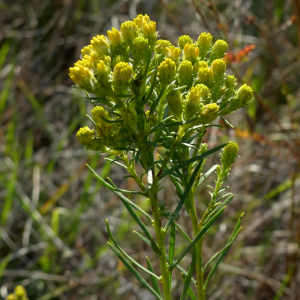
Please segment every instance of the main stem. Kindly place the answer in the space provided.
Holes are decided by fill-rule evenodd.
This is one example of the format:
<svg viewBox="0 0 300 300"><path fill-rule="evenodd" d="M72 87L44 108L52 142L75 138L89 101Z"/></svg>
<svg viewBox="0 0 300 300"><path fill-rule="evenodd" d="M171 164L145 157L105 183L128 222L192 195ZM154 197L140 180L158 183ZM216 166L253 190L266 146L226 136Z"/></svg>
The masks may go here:
<svg viewBox="0 0 300 300"><path fill-rule="evenodd" d="M153 184L152 188L154 193L151 193L150 200L151 205L154 219L154 224L157 242L157 244L161 252L161 255L159 255L160 267L161 267L162 279L164 299L167 300L172 300L170 288L169 274L166 256L164 241L165 235L162 228L159 213L159 209L157 197L157 188L158 186L157 179L153 176L155 178Z"/></svg>

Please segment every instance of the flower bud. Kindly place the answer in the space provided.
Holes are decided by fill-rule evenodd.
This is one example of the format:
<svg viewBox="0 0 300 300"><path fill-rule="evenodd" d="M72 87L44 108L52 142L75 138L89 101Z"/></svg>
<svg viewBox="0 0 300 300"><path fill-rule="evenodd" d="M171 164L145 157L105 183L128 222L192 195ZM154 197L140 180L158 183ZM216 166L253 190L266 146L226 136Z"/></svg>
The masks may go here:
<svg viewBox="0 0 300 300"><path fill-rule="evenodd" d="M206 100L208 99L210 95L210 91L208 87L203 84L198 84L194 87L200 92L200 95L202 100Z"/></svg>
<svg viewBox="0 0 300 300"><path fill-rule="evenodd" d="M228 44L223 40L217 40L213 46L211 56L210 54L210 59L211 61L217 59L222 58L224 55L228 47Z"/></svg>
<svg viewBox="0 0 300 300"><path fill-rule="evenodd" d="M78 133L77 131L76 137L80 143L86 147L88 149L97 151L98 150L102 151L104 147L100 140L96 137L95 132L90 129L86 126L84 127L79 129Z"/></svg>
<svg viewBox="0 0 300 300"><path fill-rule="evenodd" d="M198 69L202 67L203 68L208 68L208 66L207 62L203 61L196 61L193 66L193 72L196 73L198 72L196 71L200 70Z"/></svg>
<svg viewBox="0 0 300 300"><path fill-rule="evenodd" d="M138 62L147 57L148 41L148 40L142 37L138 37L134 39L132 47L132 56L134 60Z"/></svg>
<svg viewBox="0 0 300 300"><path fill-rule="evenodd" d="M102 123L97 123L96 126L96 130L99 138L107 144L110 144L112 129L112 125L111 125L107 123L102 120Z"/></svg>
<svg viewBox="0 0 300 300"><path fill-rule="evenodd" d="M117 92L121 92L122 89L125 88L126 85L129 84L133 76L133 70L132 66L125 62L120 62L116 64L114 68L113 79L114 84L115 82L115 89Z"/></svg>
<svg viewBox="0 0 300 300"><path fill-rule="evenodd" d="M184 36L180 36L178 40L178 44L181 50L183 50L186 44L193 44L193 41L190 36L186 35L182 35Z"/></svg>
<svg viewBox="0 0 300 300"><path fill-rule="evenodd" d="M149 23L145 21L144 22L143 28L144 36L145 38L149 38L154 36L154 34L156 38L156 22L150 21Z"/></svg>
<svg viewBox="0 0 300 300"><path fill-rule="evenodd" d="M121 114L125 125L131 128L135 131L137 131L137 124L138 118L137 113L135 109L131 107L126 106L121 109Z"/></svg>
<svg viewBox="0 0 300 300"><path fill-rule="evenodd" d="M179 67L179 81L181 85L185 85L190 86L192 82L193 78L193 67L191 62L186 60L184 61L182 61Z"/></svg>
<svg viewBox="0 0 300 300"><path fill-rule="evenodd" d="M214 78L212 69L210 68L204 68L200 67L198 70L198 74L200 83L202 83L208 86L210 86L212 83Z"/></svg>
<svg viewBox="0 0 300 300"><path fill-rule="evenodd" d="M206 152L208 148L208 144L204 143L202 143L199 148L199 154L205 153Z"/></svg>
<svg viewBox="0 0 300 300"><path fill-rule="evenodd" d="M180 49L174 46L171 46L166 48L167 52L167 57L171 59L175 62L177 62L177 61L179 57L181 52L180 53Z"/></svg>
<svg viewBox="0 0 300 300"><path fill-rule="evenodd" d="M226 70L226 63L221 59L217 59L212 62L211 66L213 73L214 77L219 78L221 78L224 74Z"/></svg>
<svg viewBox="0 0 300 300"><path fill-rule="evenodd" d="M165 55L167 54L167 48L173 45L168 41L166 40L159 40L156 42L155 49L155 50L158 54Z"/></svg>
<svg viewBox="0 0 300 300"><path fill-rule="evenodd" d="M243 84L245 85L241 86L237 92L237 95L240 106L241 107L245 105L252 99L253 95L253 91L251 87L250 88L247 84Z"/></svg>
<svg viewBox="0 0 300 300"><path fill-rule="evenodd" d="M108 67L103 60L100 60L98 64L97 65L97 72L96 76L99 83L103 85L106 85L108 83L109 79L109 69Z"/></svg>
<svg viewBox="0 0 300 300"><path fill-rule="evenodd" d="M9 294L6 299L7 300L16 300L16 298L14 294Z"/></svg>
<svg viewBox="0 0 300 300"><path fill-rule="evenodd" d="M119 46L122 42L121 34L117 29L113 28L112 27L112 31L107 31L107 34L111 44L115 47Z"/></svg>
<svg viewBox="0 0 300 300"><path fill-rule="evenodd" d="M213 37L212 36L211 34L205 32L201 34L198 39L197 44L199 48L200 54L201 59L204 59L206 56L211 46Z"/></svg>
<svg viewBox="0 0 300 300"><path fill-rule="evenodd" d="M124 40L127 45L131 45L133 41L137 35L137 32L138 28L136 24L132 21L125 21L125 22L121 24L121 33Z"/></svg>
<svg viewBox="0 0 300 300"><path fill-rule="evenodd" d="M24 287L20 285L16 286L14 291L15 297L16 300L27 300L27 295L26 291Z"/></svg>
<svg viewBox="0 0 300 300"><path fill-rule="evenodd" d="M226 172L226 170L230 169L236 158L238 154L239 148L236 142L229 142L223 149L221 155L221 161L223 170Z"/></svg>
<svg viewBox="0 0 300 300"><path fill-rule="evenodd" d="M109 115L106 109L101 106L96 106L92 109L91 113L92 117L96 124L97 123L101 123L100 124L104 123L108 123L103 119L105 119L109 120Z"/></svg>
<svg viewBox="0 0 300 300"><path fill-rule="evenodd" d="M72 81L80 87L87 90L88 91L92 92L96 82L96 80L94 77L94 76L91 71L87 68L81 65L76 63L74 67L69 69L70 72L69 75Z"/></svg>
<svg viewBox="0 0 300 300"><path fill-rule="evenodd" d="M91 45L94 51L99 55L108 55L109 53L110 46L109 45L108 39L103 35L99 36L98 34L96 38L95 36L91 41ZM82 50L87 51L86 47Z"/></svg>
<svg viewBox="0 0 300 300"><path fill-rule="evenodd" d="M167 94L166 99L170 108L171 113L175 115L178 119L181 119L181 117L183 110L183 106L182 99L180 91L176 90L175 91L171 91L171 92Z"/></svg>
<svg viewBox="0 0 300 300"><path fill-rule="evenodd" d="M191 88L188 99L185 106L185 110L184 111L186 120L189 120L199 112L202 105L200 102L201 96L201 88L199 88L199 85L195 85L197 86Z"/></svg>
<svg viewBox="0 0 300 300"><path fill-rule="evenodd" d="M134 17L133 21L137 26L140 29L142 29L144 25L144 22L148 23L150 20L149 16L146 13L144 16L140 14L141 15L138 15L135 19Z"/></svg>
<svg viewBox="0 0 300 300"><path fill-rule="evenodd" d="M165 86L166 86L171 83L174 79L176 71L176 64L171 59L167 58L159 65L158 70L158 75L161 83Z"/></svg>
<svg viewBox="0 0 300 300"><path fill-rule="evenodd" d="M210 103L212 104L208 104L202 107L199 118L198 118L197 122L199 125L202 124L208 124L210 123L217 118L220 107L215 103Z"/></svg>
<svg viewBox="0 0 300 300"><path fill-rule="evenodd" d="M235 87L236 83L236 79L234 75L228 75L225 80L225 84L227 88L231 88Z"/></svg>
<svg viewBox="0 0 300 300"><path fill-rule="evenodd" d="M184 59L187 60L191 61L193 63L197 61L199 56L199 48L194 44L186 44L184 47Z"/></svg>
<svg viewBox="0 0 300 300"><path fill-rule="evenodd" d="M89 55L89 56L95 51L92 45L87 45L89 46L85 46L82 50L81 48L81 54L83 58L85 55Z"/></svg>

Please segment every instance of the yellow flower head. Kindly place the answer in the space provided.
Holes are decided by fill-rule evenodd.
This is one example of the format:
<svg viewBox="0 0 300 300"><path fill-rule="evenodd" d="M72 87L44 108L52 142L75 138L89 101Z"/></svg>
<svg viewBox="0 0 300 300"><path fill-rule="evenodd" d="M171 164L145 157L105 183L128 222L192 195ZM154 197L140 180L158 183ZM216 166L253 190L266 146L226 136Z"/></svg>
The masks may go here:
<svg viewBox="0 0 300 300"><path fill-rule="evenodd" d="M92 45L87 45L89 46L85 46L82 50L81 48L81 54L83 58L86 54L87 55L90 56L91 54L95 52L95 51Z"/></svg>
<svg viewBox="0 0 300 300"><path fill-rule="evenodd" d="M116 47L122 44L122 41L121 34L117 29L113 28L112 29L112 30L107 31L107 34L109 39L112 46Z"/></svg>
<svg viewBox="0 0 300 300"><path fill-rule="evenodd" d="M84 127L79 129L79 130L76 135L76 137L80 143L90 150L103 150L104 146L102 145L100 140L99 140L95 134L95 132L90 129L86 126Z"/></svg>
<svg viewBox="0 0 300 300"><path fill-rule="evenodd" d="M225 64L224 60L220 59L217 59L213 61L211 66L214 76L214 77L218 77L223 76L226 70L226 62Z"/></svg>
<svg viewBox="0 0 300 300"><path fill-rule="evenodd" d="M139 15L135 18L133 20L134 23L136 24L138 28L142 29L144 25L145 21L146 23L150 22L150 19L148 15L146 13L144 16L140 14L141 15Z"/></svg>
<svg viewBox="0 0 300 300"><path fill-rule="evenodd" d="M245 84L241 86L237 92L238 99L241 106L243 106L249 102L252 99L253 95L253 91L251 87L250 87L246 84Z"/></svg>
<svg viewBox="0 0 300 300"><path fill-rule="evenodd" d="M133 76L133 70L132 66L125 62L120 62L116 64L114 68L113 79L114 83L124 85L129 84Z"/></svg>
<svg viewBox="0 0 300 300"><path fill-rule="evenodd" d="M172 46L172 45L169 41L165 40L159 40L156 42L155 49L155 50L158 54L165 55L167 54L167 48Z"/></svg>
<svg viewBox="0 0 300 300"><path fill-rule="evenodd" d="M187 60L191 61L193 63L197 61L199 56L199 48L194 44L186 44L184 47L184 59Z"/></svg>
<svg viewBox="0 0 300 300"><path fill-rule="evenodd" d="M158 70L158 75L161 83L166 86L171 83L174 79L176 71L176 64L171 59L167 58L159 65Z"/></svg>
<svg viewBox="0 0 300 300"><path fill-rule="evenodd" d="M223 149L222 153L221 154L221 161L223 169L227 170L231 167L235 160L238 155L239 148L236 142L229 142Z"/></svg>
<svg viewBox="0 0 300 300"><path fill-rule="evenodd" d="M91 113L92 117L96 124L97 123L101 123L99 124L105 123L105 124L107 123L104 119L110 120L108 113L106 109L101 106L96 106L92 109Z"/></svg>
<svg viewBox="0 0 300 300"><path fill-rule="evenodd" d="M211 46L213 37L212 36L210 33L207 33L206 32L202 33L198 38L198 42L197 40L198 47L201 49L204 48L209 48Z"/></svg>
<svg viewBox="0 0 300 300"><path fill-rule="evenodd" d="M98 34L96 38L95 36L91 41L91 45L94 51L99 55L105 55L109 54L109 43L107 38L103 35L99 36ZM84 50L86 48L85 46Z"/></svg>
<svg viewBox="0 0 300 300"><path fill-rule="evenodd" d="M180 55L180 48L178 48L174 46L171 46L166 48L167 53L167 57L171 59L176 62L177 62L178 59Z"/></svg>
<svg viewBox="0 0 300 300"><path fill-rule="evenodd" d="M193 67L191 62L186 60L180 63L179 70L179 80L182 85L187 85L191 84L191 82L193 78Z"/></svg>
<svg viewBox="0 0 300 300"><path fill-rule="evenodd" d="M156 22L151 21L149 22L144 21L143 30L145 39L146 38L148 38L154 36L152 35L156 35Z"/></svg>
<svg viewBox="0 0 300 300"><path fill-rule="evenodd" d="M88 86L90 86L94 78L94 77L91 71L87 68L81 65L77 64L74 67L69 69L70 71L69 75L72 81L79 86L83 88L85 88Z"/></svg>
<svg viewBox="0 0 300 300"><path fill-rule="evenodd" d="M220 107L215 103L210 103L212 104L208 104L202 107L200 114L200 116L197 121L198 124L208 124L210 123L217 118Z"/></svg>
<svg viewBox="0 0 300 300"><path fill-rule="evenodd" d="M136 24L132 21L127 21L123 23L122 22L120 30L121 29L122 36L125 42L129 45L131 45L134 39L137 35L137 32L138 28Z"/></svg>
<svg viewBox="0 0 300 300"><path fill-rule="evenodd" d="M212 69L210 68L204 68L200 67L198 71L198 74L200 83L202 83L208 86L212 83L214 78Z"/></svg>
<svg viewBox="0 0 300 300"><path fill-rule="evenodd" d="M212 50L211 59L215 59L222 58L224 55L228 47L228 44L223 40L217 40L213 46Z"/></svg>
<svg viewBox="0 0 300 300"><path fill-rule="evenodd" d="M193 42L190 36L186 35L182 35L184 36L180 36L178 40L178 44L181 50L183 50L186 44L193 44Z"/></svg>
<svg viewBox="0 0 300 300"><path fill-rule="evenodd" d="M170 108L172 114L174 114L177 118L181 119L181 115L183 111L183 106L181 92L177 90L173 91L172 91L167 94L166 99Z"/></svg>
<svg viewBox="0 0 300 300"><path fill-rule="evenodd" d="M208 68L208 66L207 62L203 61L196 61L193 66L193 71L196 72L202 67L203 68Z"/></svg>

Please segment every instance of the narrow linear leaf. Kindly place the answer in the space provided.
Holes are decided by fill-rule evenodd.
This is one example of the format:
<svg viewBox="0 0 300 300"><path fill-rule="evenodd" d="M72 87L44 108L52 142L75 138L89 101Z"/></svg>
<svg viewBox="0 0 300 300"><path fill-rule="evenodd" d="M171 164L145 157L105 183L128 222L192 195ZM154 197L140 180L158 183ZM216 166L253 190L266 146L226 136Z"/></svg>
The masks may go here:
<svg viewBox="0 0 300 300"><path fill-rule="evenodd" d="M199 171L202 164L203 159L200 159L190 179L182 196L174 212L175 212L179 213L193 185L197 175ZM166 225L165 230L167 231L169 227L172 223L175 217L171 217Z"/></svg>
<svg viewBox="0 0 300 300"><path fill-rule="evenodd" d="M218 146L203 153L199 155L187 160L184 162L177 165L173 167L168 170L164 171L161 175L160 178L162 178L167 175L174 172L176 170L178 170L185 166L186 166L207 156L221 149L227 145L227 143Z"/></svg>
<svg viewBox="0 0 300 300"><path fill-rule="evenodd" d="M151 244L150 240L149 240L139 233L137 231L133 230L133 231L137 236L151 247Z"/></svg>
<svg viewBox="0 0 300 300"><path fill-rule="evenodd" d="M151 279L153 287L157 293L161 296L161 294L157 280L154 276L151 275ZM154 273L154 271L150 261L148 257L146 257L147 265L149 270L153 273ZM158 299L157 297L156 299Z"/></svg>
<svg viewBox="0 0 300 300"><path fill-rule="evenodd" d="M91 118L91 115L90 117L87 113L86 115L88 118L93 124L94 125L96 126L96 122Z"/></svg>
<svg viewBox="0 0 300 300"><path fill-rule="evenodd" d="M224 248L226 248L221 254L215 264L212 268L206 279L204 286L204 291L208 290L207 289L207 287L210 281L217 269L220 263L224 258L229 250L233 242L237 237L242 228L243 227L240 227L243 215L245 214L243 212L242 214L239 218L235 227L234 231L231 236L229 240L226 245L226 246L229 246Z"/></svg>
<svg viewBox="0 0 300 300"><path fill-rule="evenodd" d="M154 103L152 105L150 109L150 113L149 114L150 116L153 115L154 112L163 94L165 90L165 88L163 87Z"/></svg>
<svg viewBox="0 0 300 300"><path fill-rule="evenodd" d="M184 288L181 295L180 300L185 300L186 295L190 286L191 279L196 267L196 248L194 248L193 252L191 265L189 269L188 274L185 280Z"/></svg>
<svg viewBox="0 0 300 300"><path fill-rule="evenodd" d="M109 243L108 244L109 246L116 255L122 262L127 268L137 279L142 285L146 288L159 300L163 300L163 298L147 283L145 279L141 277L141 276L130 264L121 254L114 246Z"/></svg>
<svg viewBox="0 0 300 300"><path fill-rule="evenodd" d="M222 119L230 128L234 128L234 126L227 121L227 120L222 117L219 118Z"/></svg>
<svg viewBox="0 0 300 300"><path fill-rule="evenodd" d="M144 224L140 219L132 208L133 207L144 215L145 215L147 219L152 223L152 219L149 214L148 214L138 206L131 201L121 193L117 191L94 171L88 164L87 166L91 171L96 178L98 180L106 187L108 188L117 195L118 195L125 206L131 215L139 225L143 231L144 231L147 236L147 237L151 239L152 237L150 233Z"/></svg>
<svg viewBox="0 0 300 300"><path fill-rule="evenodd" d="M136 261L125 252L118 244L115 240L111 232L108 221L106 218L106 222L107 230L111 239L120 252L130 261L145 272L149 274L159 280L159 277L154 273L145 268Z"/></svg>
<svg viewBox="0 0 300 300"><path fill-rule="evenodd" d="M175 247L175 237L176 233L174 221L171 226L170 238L169 245L169 255L168 253L169 260L169 264L171 264L173 263ZM172 272L170 272L169 277L169 282L172 282Z"/></svg>
<svg viewBox="0 0 300 300"><path fill-rule="evenodd" d="M160 249L157 244L153 238L152 237L150 241L151 243L151 247L155 253L159 255L160 257L162 254L162 253Z"/></svg>
<svg viewBox="0 0 300 300"><path fill-rule="evenodd" d="M231 202L231 201L234 197L235 196L231 193L229 193L224 196L229 195L229 197L219 205L212 211L209 213L208 218L209 219L216 213L222 209L229 203ZM219 200L223 198L222 196Z"/></svg>
<svg viewBox="0 0 300 300"><path fill-rule="evenodd" d="M171 269L175 267L182 259L194 246L201 237L206 233L213 223L217 220L220 215L224 212L225 208L224 208L219 212L214 216L214 217L209 220L206 225L202 227L202 228L193 240L189 245L181 254L177 260L170 266Z"/></svg>
<svg viewBox="0 0 300 300"><path fill-rule="evenodd" d="M217 164L215 165L206 172L200 179L197 186L198 188L208 177L208 176L212 174L216 169L218 165Z"/></svg>
<svg viewBox="0 0 300 300"><path fill-rule="evenodd" d="M126 169L128 168L123 164L115 160L116 159L113 160L109 158L105 158L103 159L107 160L111 162L112 165L113 163L122 167Z"/></svg>

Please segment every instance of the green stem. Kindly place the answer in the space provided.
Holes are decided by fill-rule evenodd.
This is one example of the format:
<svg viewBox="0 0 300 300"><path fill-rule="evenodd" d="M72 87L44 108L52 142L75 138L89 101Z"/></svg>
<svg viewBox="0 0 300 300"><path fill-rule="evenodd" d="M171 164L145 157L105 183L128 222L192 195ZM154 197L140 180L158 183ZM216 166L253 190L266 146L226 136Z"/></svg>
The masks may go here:
<svg viewBox="0 0 300 300"><path fill-rule="evenodd" d="M196 250L196 261L197 283L197 299L200 300L205 300L204 287L203 272L204 274L202 259L202 248L203 240L202 238L195 244ZM190 192L186 200L187 204L186 206L187 208L192 221L194 236L196 236L200 230L200 227L198 223L197 211L196 210L194 196L195 188L193 187ZM192 170L192 169L191 165L188 169L187 173L187 178L186 183L188 183L191 176ZM186 160L189 159L189 154L188 147L185 152L185 156ZM200 145L201 139L198 139L198 146Z"/></svg>
<svg viewBox="0 0 300 300"><path fill-rule="evenodd" d="M159 255L159 258L162 276L163 292L164 296L164 300L172 300L171 293L170 283L169 278L169 272L167 263L165 247L164 242L165 235L161 224L159 207L157 198L158 182L156 177L155 179L155 175L153 171L153 175L154 181L151 189L150 196L150 201L152 209L154 221L154 226L156 235L157 243L158 246L161 252L161 255Z"/></svg>

